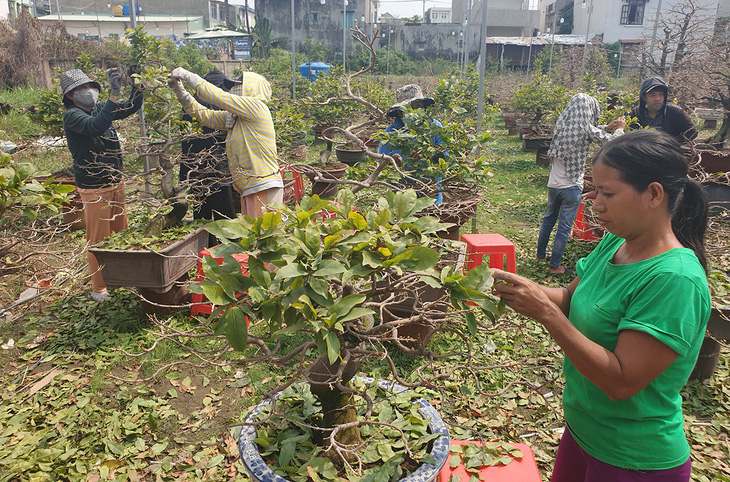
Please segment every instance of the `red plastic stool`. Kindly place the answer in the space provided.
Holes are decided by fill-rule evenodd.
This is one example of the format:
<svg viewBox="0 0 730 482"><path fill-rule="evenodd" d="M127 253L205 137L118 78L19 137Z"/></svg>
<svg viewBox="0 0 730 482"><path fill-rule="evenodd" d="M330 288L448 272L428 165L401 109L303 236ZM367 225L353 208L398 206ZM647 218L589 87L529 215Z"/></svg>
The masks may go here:
<svg viewBox="0 0 730 482"><path fill-rule="evenodd" d="M292 167L288 167L284 165L280 165L280 171L282 179L286 182L286 173L291 173L293 178L289 181L293 181L292 187L293 191L293 196L296 201L300 201L304 193L304 185L302 175L302 173Z"/></svg>
<svg viewBox="0 0 730 482"><path fill-rule="evenodd" d="M467 271L482 264L483 256L489 254L489 266L492 268L504 269L509 272L516 273L516 264L515 247L513 243L500 234L480 234L465 234L461 236L461 241L465 242L467 246ZM504 258L506 258L506 269L505 264Z"/></svg>
<svg viewBox="0 0 730 482"><path fill-rule="evenodd" d="M584 205L583 201L580 202L574 223L572 232L572 236L580 239L590 241L597 240L598 238L595 234L592 229L588 224L585 218L584 211Z"/></svg>
<svg viewBox="0 0 730 482"><path fill-rule="evenodd" d="M192 296L192 303L190 317L193 317L202 314L208 315L212 313L214 307L203 294L193 293ZM202 257L211 255L207 248L200 252L197 267L195 281L201 281L205 279L202 264ZM239 263L243 275L247 275L247 270L248 254L234 254L233 256ZM220 266L222 263L222 257L214 258L214 259Z"/></svg>
<svg viewBox="0 0 730 482"><path fill-rule="evenodd" d="M321 211L315 214L313 219L322 222L328 219L335 218L337 214L336 212L323 208ZM336 207L339 208L339 203L335 201L330 202ZM353 211L355 210L353 206Z"/></svg>
<svg viewBox="0 0 730 482"><path fill-rule="evenodd" d="M541 482L541 477L532 451L529 445L518 443L511 443L509 444L519 449L522 453L523 457L519 459L514 459L507 465L488 466L479 470L479 476L481 476L481 480L487 480L491 482ZM454 476L461 482L467 482L471 479L463 463L455 468L451 468L450 463L451 455L449 455L445 465L439 474L439 482L450 482ZM481 442L471 442L456 440L451 440L451 445L463 445L467 443L481 445Z"/></svg>

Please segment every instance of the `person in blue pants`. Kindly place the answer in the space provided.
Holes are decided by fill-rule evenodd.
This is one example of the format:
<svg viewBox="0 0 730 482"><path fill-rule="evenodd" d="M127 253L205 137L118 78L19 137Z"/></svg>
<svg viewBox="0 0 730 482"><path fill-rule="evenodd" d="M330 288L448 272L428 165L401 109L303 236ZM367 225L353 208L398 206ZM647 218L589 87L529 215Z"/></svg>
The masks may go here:
<svg viewBox="0 0 730 482"><path fill-rule="evenodd" d="M605 126L597 126L600 113L600 103L588 94L579 93L574 95L557 119L552 141L548 154L550 161L550 173L548 183L548 198L546 211L539 232L536 259L546 260L548 241L557 221L558 226L553 242L548 271L553 274L575 273L560 264L580 204L583 187L585 166L592 141L601 143L624 133L625 121L622 116Z"/></svg>

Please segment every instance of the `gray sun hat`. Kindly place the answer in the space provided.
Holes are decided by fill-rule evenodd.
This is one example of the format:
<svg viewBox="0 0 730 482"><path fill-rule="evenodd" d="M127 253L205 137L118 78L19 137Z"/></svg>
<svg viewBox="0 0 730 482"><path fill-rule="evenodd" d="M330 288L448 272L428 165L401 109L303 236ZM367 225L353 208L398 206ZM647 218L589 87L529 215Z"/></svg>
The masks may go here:
<svg viewBox="0 0 730 482"><path fill-rule="evenodd" d="M61 75L60 82L60 86L62 91L64 104L68 106L73 104L72 100L66 96L69 92L78 87L87 83L91 83L95 88L101 91L101 87L99 83L89 78L81 69L72 69Z"/></svg>
<svg viewBox="0 0 730 482"><path fill-rule="evenodd" d="M433 98L428 97L424 97L422 90L417 84L408 84L396 90L396 103L388 109L386 116L393 117L399 113L402 115L402 108L418 100L422 100L424 108L434 104Z"/></svg>

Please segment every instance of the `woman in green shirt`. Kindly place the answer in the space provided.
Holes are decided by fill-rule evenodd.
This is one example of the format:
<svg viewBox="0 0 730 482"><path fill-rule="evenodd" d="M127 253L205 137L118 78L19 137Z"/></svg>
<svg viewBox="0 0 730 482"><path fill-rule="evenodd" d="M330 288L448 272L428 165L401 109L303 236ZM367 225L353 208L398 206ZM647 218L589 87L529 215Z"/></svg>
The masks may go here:
<svg viewBox="0 0 730 482"><path fill-rule="evenodd" d="M626 134L603 145L593 161L593 179L598 194L592 209L607 233L591 254L577 263L577 278L566 288L546 288L522 277L494 269L495 291L511 308L542 323L565 353L564 370L566 381L562 404L567 425L556 458L552 481L645 481L682 482L690 480L690 448L684 435L680 392L696 362L710 312L710 296L706 278L707 267L704 243L708 209L700 185L688 177L688 168L678 143L666 134L648 129Z"/></svg>

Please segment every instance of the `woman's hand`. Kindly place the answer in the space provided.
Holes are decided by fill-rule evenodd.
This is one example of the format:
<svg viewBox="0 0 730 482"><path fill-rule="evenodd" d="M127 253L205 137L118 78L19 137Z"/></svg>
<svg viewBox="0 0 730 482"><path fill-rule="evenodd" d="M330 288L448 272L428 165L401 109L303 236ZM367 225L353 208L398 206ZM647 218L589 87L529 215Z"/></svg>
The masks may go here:
<svg viewBox="0 0 730 482"><path fill-rule="evenodd" d="M498 295L504 300L507 305L517 312L535 319L543 324L553 316L565 315L568 309L571 290L564 288L550 288L544 287L522 276L496 269L491 269L491 274L495 281L493 288L493 294Z"/></svg>
<svg viewBox="0 0 730 482"><path fill-rule="evenodd" d="M504 300L506 304L519 313L536 319L543 314L543 305L552 304L547 296L538 284L524 277L504 271L492 268L491 273L495 281L493 288L493 293L500 296Z"/></svg>

